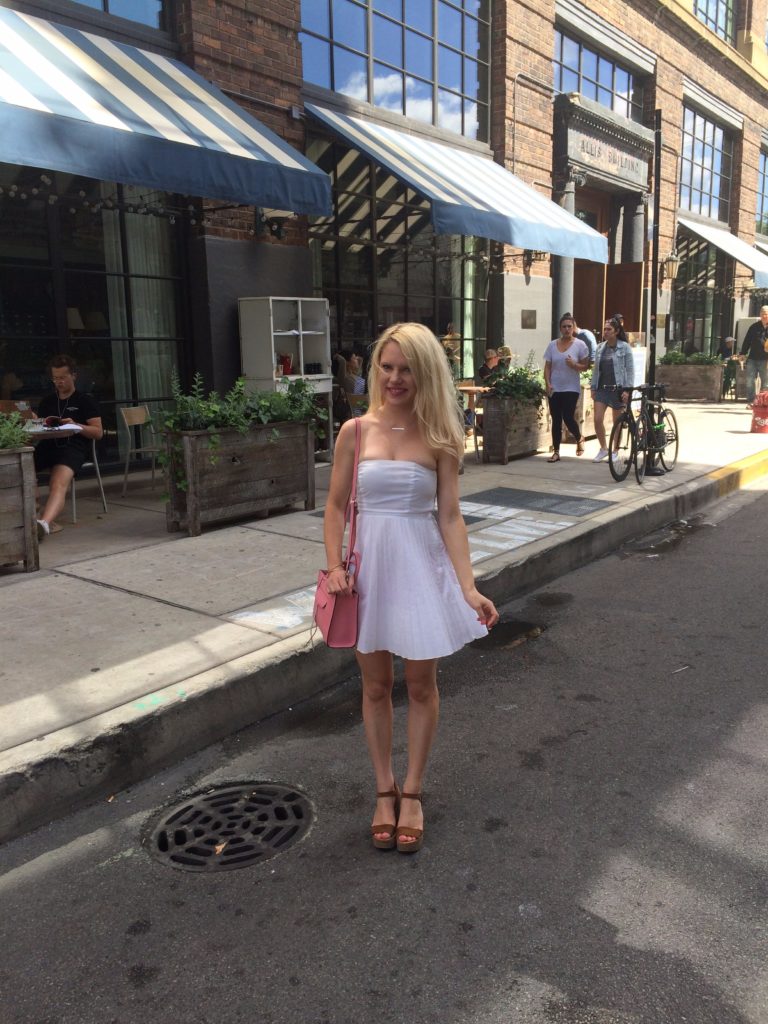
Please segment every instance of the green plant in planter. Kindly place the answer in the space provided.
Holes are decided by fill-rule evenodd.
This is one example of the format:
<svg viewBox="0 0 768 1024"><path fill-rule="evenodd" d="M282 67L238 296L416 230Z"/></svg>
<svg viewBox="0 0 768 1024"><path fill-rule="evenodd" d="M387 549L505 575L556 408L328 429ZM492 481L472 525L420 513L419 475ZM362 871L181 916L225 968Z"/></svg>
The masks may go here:
<svg viewBox="0 0 768 1024"><path fill-rule="evenodd" d="M696 352L686 355L678 349L666 352L660 360L661 365L719 365L722 361L719 356L713 356L700 352Z"/></svg>
<svg viewBox="0 0 768 1024"><path fill-rule="evenodd" d="M30 444L29 437L24 427L24 422L18 413L4 414L0 412L0 450L6 450L24 447Z"/></svg>
<svg viewBox="0 0 768 1024"><path fill-rule="evenodd" d="M489 387L488 397L511 398L523 402L540 404L542 399L546 396L546 390L541 373L528 367L511 367L506 371L496 372L487 378L487 383Z"/></svg>
<svg viewBox="0 0 768 1024"><path fill-rule="evenodd" d="M687 357L687 363L690 365L720 365L722 361L719 356L713 356L700 352L696 352Z"/></svg>
<svg viewBox="0 0 768 1024"><path fill-rule="evenodd" d="M246 394L244 379L239 379L222 397L215 391L206 392L201 374L196 371L189 392L183 392L177 374L171 377L171 390L175 408L161 414L161 428L173 435L183 431L209 431L210 463L215 464L221 441L220 431L233 430L245 435L252 426L286 421L299 422L315 421L315 436L324 437L321 423L327 419L327 412L315 404L315 394L311 384L303 379L289 382L285 391L268 391ZM158 457L161 465L167 467L171 459L168 453L162 451ZM186 490L186 481L181 474L175 481L180 490ZM173 454L180 454L182 445L177 441L173 441ZM273 428L272 440L279 438L279 431ZM178 467L182 463L178 457L175 462Z"/></svg>

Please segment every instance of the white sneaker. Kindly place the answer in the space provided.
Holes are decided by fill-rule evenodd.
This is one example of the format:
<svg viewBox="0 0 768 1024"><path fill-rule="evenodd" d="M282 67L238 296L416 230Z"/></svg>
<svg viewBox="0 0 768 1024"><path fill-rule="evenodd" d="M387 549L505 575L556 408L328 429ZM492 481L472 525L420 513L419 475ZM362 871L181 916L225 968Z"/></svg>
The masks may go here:
<svg viewBox="0 0 768 1024"><path fill-rule="evenodd" d="M41 541L50 534L50 527L48 523L44 520L36 520L37 527L38 541Z"/></svg>
<svg viewBox="0 0 768 1024"><path fill-rule="evenodd" d="M610 460L611 462L615 462L617 461L619 457L619 453L617 451L613 451L610 456Z"/></svg>
<svg viewBox="0 0 768 1024"><path fill-rule="evenodd" d="M593 459L592 462L597 463L603 461L609 454L607 449L601 448Z"/></svg>

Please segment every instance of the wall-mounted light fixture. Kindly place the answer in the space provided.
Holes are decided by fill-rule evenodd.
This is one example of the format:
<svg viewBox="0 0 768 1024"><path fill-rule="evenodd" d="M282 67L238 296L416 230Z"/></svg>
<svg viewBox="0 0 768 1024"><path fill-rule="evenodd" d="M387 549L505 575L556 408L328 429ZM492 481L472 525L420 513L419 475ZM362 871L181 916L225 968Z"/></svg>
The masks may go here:
<svg viewBox="0 0 768 1024"><path fill-rule="evenodd" d="M661 264L662 274L662 280L668 280L673 281L676 279L680 266L681 260L676 250L673 249L664 259Z"/></svg>
<svg viewBox="0 0 768 1024"><path fill-rule="evenodd" d="M542 262L549 258L549 253L545 251L526 249L523 251L522 262L523 269L526 273L529 272L534 262Z"/></svg>

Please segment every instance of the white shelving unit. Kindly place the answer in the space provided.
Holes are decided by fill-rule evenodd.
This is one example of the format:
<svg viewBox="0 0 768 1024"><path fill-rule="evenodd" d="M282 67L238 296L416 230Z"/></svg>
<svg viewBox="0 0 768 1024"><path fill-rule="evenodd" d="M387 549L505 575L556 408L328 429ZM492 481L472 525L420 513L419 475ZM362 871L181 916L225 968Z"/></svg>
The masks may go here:
<svg viewBox="0 0 768 1024"><path fill-rule="evenodd" d="M242 373L248 390L278 390L286 388L285 377L290 381L301 378L310 382L317 393L325 399L328 411L326 429L328 445L327 458L333 459L332 379L328 300L323 298L287 297L265 297L245 297L238 300ZM286 375L280 367L281 356L291 358L291 370Z"/></svg>

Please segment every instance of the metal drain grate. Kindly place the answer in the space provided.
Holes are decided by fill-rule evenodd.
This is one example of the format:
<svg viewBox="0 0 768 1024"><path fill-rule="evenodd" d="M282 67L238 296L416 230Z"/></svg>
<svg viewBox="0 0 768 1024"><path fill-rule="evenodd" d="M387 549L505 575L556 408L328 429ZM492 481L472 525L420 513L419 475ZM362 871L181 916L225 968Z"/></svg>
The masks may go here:
<svg viewBox="0 0 768 1024"><path fill-rule="evenodd" d="M212 788L194 795L162 816L152 830L148 840L149 849L155 858L170 866L190 871L205 872L230 870L260 863L284 851L304 837L313 821L313 808L307 796L295 788L277 783L233 783Z"/></svg>

